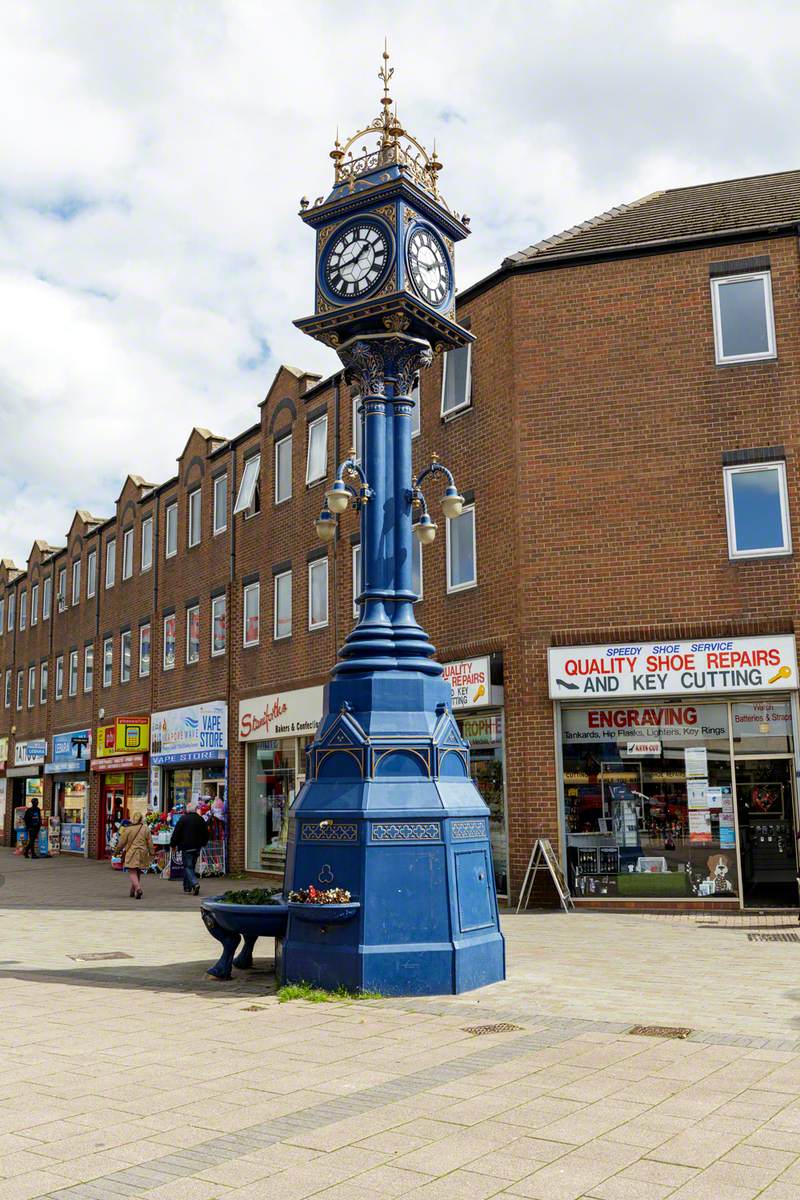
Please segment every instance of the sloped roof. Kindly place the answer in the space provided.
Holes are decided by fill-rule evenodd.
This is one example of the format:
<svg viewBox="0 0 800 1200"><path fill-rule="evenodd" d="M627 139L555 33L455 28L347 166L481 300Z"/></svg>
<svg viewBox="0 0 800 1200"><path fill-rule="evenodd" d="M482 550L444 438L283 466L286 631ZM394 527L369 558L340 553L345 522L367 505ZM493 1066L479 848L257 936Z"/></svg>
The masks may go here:
<svg viewBox="0 0 800 1200"><path fill-rule="evenodd" d="M506 258L502 266L511 267L585 254L608 252L739 232L791 225L800 221L800 169L656 192L630 203L622 204L565 231L534 244Z"/></svg>

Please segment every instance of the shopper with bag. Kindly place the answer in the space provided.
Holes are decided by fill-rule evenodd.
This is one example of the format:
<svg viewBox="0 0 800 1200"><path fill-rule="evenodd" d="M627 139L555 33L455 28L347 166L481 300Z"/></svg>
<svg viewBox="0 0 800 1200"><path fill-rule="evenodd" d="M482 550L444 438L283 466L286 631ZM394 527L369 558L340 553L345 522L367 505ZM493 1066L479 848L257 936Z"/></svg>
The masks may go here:
<svg viewBox="0 0 800 1200"><path fill-rule="evenodd" d="M121 856L124 869L128 871L131 879L130 894L131 898L141 899L143 895L141 884L141 873L149 868L155 856L154 846L149 829L143 821L142 814L138 812L132 815L130 824L121 828L116 849Z"/></svg>
<svg viewBox="0 0 800 1200"><path fill-rule="evenodd" d="M188 804L186 813L180 817L174 829L170 846L181 851L183 866L183 892L199 895L199 884L195 871L198 855L209 841L209 832L207 824L197 811L197 802L193 800Z"/></svg>

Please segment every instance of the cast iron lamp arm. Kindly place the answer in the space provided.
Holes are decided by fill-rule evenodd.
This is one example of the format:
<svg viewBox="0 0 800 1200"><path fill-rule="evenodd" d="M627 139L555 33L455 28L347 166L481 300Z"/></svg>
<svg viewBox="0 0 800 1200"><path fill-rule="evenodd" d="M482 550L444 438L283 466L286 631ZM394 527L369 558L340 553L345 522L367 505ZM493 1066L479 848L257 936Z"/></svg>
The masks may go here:
<svg viewBox="0 0 800 1200"><path fill-rule="evenodd" d="M436 526L429 516L420 485L429 477L434 478L442 476L446 479L447 485L441 502L444 514L447 519L455 519L460 516L463 508L464 498L458 491L453 474L446 466L439 461L438 456L434 453L430 464L413 480L410 495L411 503L418 506L422 500L423 514L414 530L422 542L432 541L435 536ZM422 533L427 528L427 534Z"/></svg>

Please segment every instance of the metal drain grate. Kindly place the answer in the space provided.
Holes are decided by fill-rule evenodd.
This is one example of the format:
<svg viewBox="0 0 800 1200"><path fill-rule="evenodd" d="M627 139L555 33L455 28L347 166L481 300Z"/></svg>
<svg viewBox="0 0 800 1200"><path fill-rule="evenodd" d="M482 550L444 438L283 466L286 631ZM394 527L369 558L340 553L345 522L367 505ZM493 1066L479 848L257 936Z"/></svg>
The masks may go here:
<svg viewBox="0 0 800 1200"><path fill-rule="evenodd" d="M768 933L751 933L747 935L750 942L791 942L795 943L800 942L800 935L796 932L780 933L782 932Z"/></svg>
<svg viewBox="0 0 800 1200"><path fill-rule="evenodd" d="M464 1028L464 1032L477 1036L518 1031L521 1031L522 1027L509 1023L496 1023L498 1024L484 1025Z"/></svg>
<svg viewBox="0 0 800 1200"><path fill-rule="evenodd" d="M99 952L95 953L88 953L67 955L67 957L75 961L95 961L125 959L132 959L133 956L124 952Z"/></svg>
<svg viewBox="0 0 800 1200"><path fill-rule="evenodd" d="M631 1028L626 1032L630 1035L662 1038L685 1039L693 1032L690 1028L638 1025Z"/></svg>

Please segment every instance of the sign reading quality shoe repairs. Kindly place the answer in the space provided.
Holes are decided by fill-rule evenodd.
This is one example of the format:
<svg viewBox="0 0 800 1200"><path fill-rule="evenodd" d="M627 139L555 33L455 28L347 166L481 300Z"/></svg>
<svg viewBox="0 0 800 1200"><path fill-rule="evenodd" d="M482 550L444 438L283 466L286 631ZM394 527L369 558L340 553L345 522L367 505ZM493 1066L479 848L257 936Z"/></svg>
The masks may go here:
<svg viewBox="0 0 800 1200"><path fill-rule="evenodd" d="M549 693L551 698L565 700L604 695L635 697L797 689L797 663L794 636L778 635L763 637L708 639L649 644L626 644L551 648L548 653Z"/></svg>

